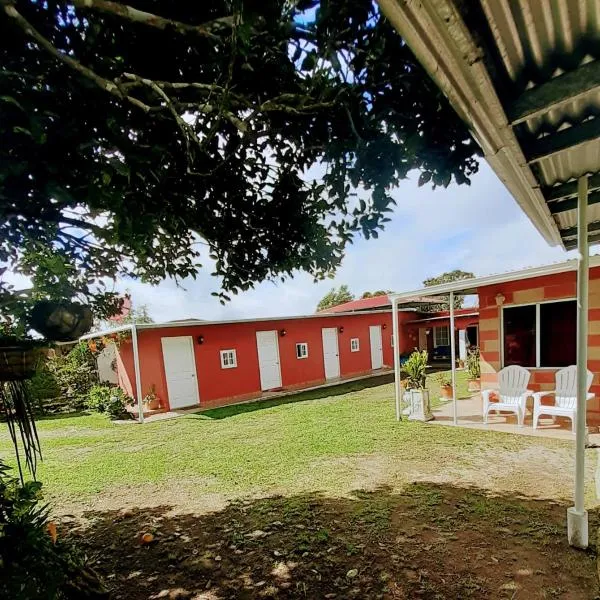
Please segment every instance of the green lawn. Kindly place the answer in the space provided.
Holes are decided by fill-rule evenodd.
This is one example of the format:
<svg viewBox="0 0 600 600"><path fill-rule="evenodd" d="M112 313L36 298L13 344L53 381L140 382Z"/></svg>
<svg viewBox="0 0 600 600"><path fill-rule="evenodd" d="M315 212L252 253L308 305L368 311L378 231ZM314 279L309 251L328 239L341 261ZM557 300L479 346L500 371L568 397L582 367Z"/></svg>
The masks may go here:
<svg viewBox="0 0 600 600"><path fill-rule="evenodd" d="M297 493L310 489L332 493L383 484L399 487L410 480L446 476L468 483L479 481L502 486L507 478L502 469L492 476L487 473L491 456L500 462L505 454L513 487L525 492L529 481L547 470L550 495L568 494L570 482L561 472L570 466L573 451L569 443L503 434L395 421L392 383L367 388L363 382L354 382L328 390L318 390L282 399L233 406L155 423L115 425L98 414L42 419L38 423L44 458L38 473L47 493L59 507L98 500L97 494L115 497L114 503L151 503L154 498L184 504L210 494L226 498L274 493ZM4 458L13 456L7 434L0 436L0 453ZM465 396L465 374L459 374L459 397ZM436 381L429 381L433 399L437 399ZM521 464L512 465L520 454L528 458ZM540 451L531 453L532 446Z"/></svg>
<svg viewBox="0 0 600 600"><path fill-rule="evenodd" d="M156 423L116 425L96 414L44 419L38 423L45 458L38 471L58 525L59 536L74 538L106 582L115 599L135 600L151 598L337 598L463 598L501 600L512 598L563 598L593 600L598 592L595 555L567 547L565 517L572 490L573 443L395 420L393 384L387 376L272 400L223 408ZM0 437L0 455L12 458L12 450L6 433ZM466 396L464 374L459 375L458 397ZM597 532L597 513L590 511L590 532ZM437 402L437 381L430 379L431 396ZM154 537L148 546L140 543L142 532ZM593 463L588 460L588 481L593 482Z"/></svg>

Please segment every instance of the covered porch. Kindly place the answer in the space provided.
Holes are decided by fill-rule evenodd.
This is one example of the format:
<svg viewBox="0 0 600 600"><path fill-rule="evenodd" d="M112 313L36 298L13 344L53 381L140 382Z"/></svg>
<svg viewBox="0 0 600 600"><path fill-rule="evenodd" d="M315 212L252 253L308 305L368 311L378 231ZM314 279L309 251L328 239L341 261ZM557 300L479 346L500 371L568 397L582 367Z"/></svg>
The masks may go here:
<svg viewBox="0 0 600 600"><path fill-rule="evenodd" d="M600 152L600 22L596 0L542 2L529 0L516 3L484 0L468 3L451 0L437 0L430 2L407 2L403 0L377 0L383 11L469 128L491 166L536 228L549 244L578 250L578 273L576 281L577 333L577 421L574 506L568 510L569 542L584 549L588 546L587 514L585 510L583 481L586 440L586 399L588 356L588 303L594 296L588 292L588 245L600 242ZM600 333L590 323L590 335ZM502 361L500 346L495 361Z"/></svg>
<svg viewBox="0 0 600 600"><path fill-rule="evenodd" d="M524 426L519 426L515 415L510 413L491 414L488 423L484 423L482 413L483 401L480 393L474 393L471 397L457 400L459 417L456 425L461 427L479 430L492 431L543 438L558 439L574 442L575 438L572 432L570 420L563 418L556 418L546 417L540 420L540 425L536 430L532 426L532 403L528 401L528 410L525 417ZM446 426L455 426L453 413L454 409L451 401L432 409L434 420L430 422L435 425ZM588 446L600 445L600 425L590 425L588 429Z"/></svg>

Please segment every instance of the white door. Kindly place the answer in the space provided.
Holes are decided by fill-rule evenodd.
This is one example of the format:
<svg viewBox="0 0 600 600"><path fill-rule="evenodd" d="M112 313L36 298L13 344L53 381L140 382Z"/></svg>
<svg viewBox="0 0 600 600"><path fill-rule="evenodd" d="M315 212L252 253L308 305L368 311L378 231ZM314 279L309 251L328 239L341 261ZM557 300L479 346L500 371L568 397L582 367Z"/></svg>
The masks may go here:
<svg viewBox="0 0 600 600"><path fill-rule="evenodd" d="M381 326L370 326L369 329L370 337L371 359L372 370L383 368L383 359L382 336Z"/></svg>
<svg viewBox="0 0 600 600"><path fill-rule="evenodd" d="M115 343L110 343L103 348L103 349L96 357L98 376L99 382L104 383L117 384L118 378L116 368L112 367L116 365L116 348Z"/></svg>
<svg viewBox="0 0 600 600"><path fill-rule="evenodd" d="M179 337L165 337L161 338L163 357L169 400L170 410L199 404L199 394L197 378L197 373L194 355L193 338L189 335Z"/></svg>
<svg viewBox="0 0 600 600"><path fill-rule="evenodd" d="M458 330L459 338L459 359L465 361L467 357L467 343L466 330Z"/></svg>
<svg viewBox="0 0 600 600"><path fill-rule="evenodd" d="M340 364L339 359L338 336L337 328L322 328L322 336L324 360L325 374L326 379L332 379L340 377Z"/></svg>
<svg viewBox="0 0 600 600"><path fill-rule="evenodd" d="M278 339L278 332L274 330L272 331L260 331L256 333L261 387L262 390L268 390L282 387Z"/></svg>
<svg viewBox="0 0 600 600"><path fill-rule="evenodd" d="M419 328L419 349L422 350L427 350L428 346L427 341L427 336L426 329L424 328Z"/></svg>

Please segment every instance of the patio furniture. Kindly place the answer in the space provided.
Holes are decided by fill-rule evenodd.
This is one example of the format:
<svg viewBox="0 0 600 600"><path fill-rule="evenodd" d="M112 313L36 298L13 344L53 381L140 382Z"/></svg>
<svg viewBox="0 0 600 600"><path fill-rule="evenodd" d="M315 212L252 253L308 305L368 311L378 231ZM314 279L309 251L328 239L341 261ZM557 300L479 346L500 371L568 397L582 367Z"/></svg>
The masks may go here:
<svg viewBox="0 0 600 600"><path fill-rule="evenodd" d="M537 392L533 394L534 401L533 422L533 428L537 429L539 419L541 415L562 416L570 418L572 423L572 432L575 434L577 406L577 367L574 365L562 369L557 372L555 376L555 390ZM594 394L589 392L593 378L593 373L587 370L587 401L593 398ZM542 398L546 396L554 396L554 405L542 405Z"/></svg>
<svg viewBox="0 0 600 600"><path fill-rule="evenodd" d="M492 410L510 412L517 414L518 425L522 426L524 421L526 400L529 395L533 392L527 389L530 377L530 372L521 366L511 365L500 370L498 374L498 389L482 390L484 423L488 424L488 413ZM491 402L492 393L499 397L499 402Z"/></svg>

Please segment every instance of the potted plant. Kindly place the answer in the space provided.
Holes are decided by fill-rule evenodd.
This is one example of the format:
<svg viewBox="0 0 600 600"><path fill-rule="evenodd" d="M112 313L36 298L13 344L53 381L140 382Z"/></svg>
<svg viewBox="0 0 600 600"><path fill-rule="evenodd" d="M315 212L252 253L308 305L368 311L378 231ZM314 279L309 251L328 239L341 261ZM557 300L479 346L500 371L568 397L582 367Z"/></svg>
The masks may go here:
<svg viewBox="0 0 600 600"><path fill-rule="evenodd" d="M468 383L468 391L473 392L480 391L481 387L480 380L481 373L480 362L480 353L478 348L473 348L468 352L467 359Z"/></svg>
<svg viewBox="0 0 600 600"><path fill-rule="evenodd" d="M149 391L143 399L143 403L147 410L158 410L160 407L160 398L157 396L154 383L152 385Z"/></svg>
<svg viewBox="0 0 600 600"><path fill-rule="evenodd" d="M433 419L430 407L430 402L429 391L426 387L426 372L428 361L428 354L426 350L421 351L415 350L406 361L403 366L403 370L406 375L406 381L410 403L410 409L409 420L413 420L428 421Z"/></svg>
<svg viewBox="0 0 600 600"><path fill-rule="evenodd" d="M435 377L440 387L440 399L447 400L451 400L453 397L453 389L451 380L446 373L440 373Z"/></svg>

